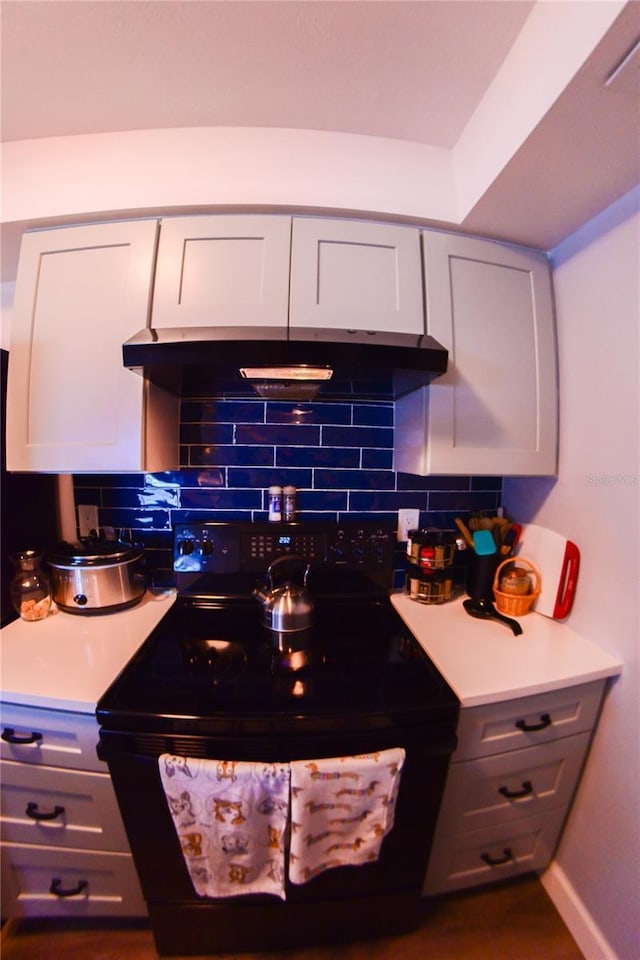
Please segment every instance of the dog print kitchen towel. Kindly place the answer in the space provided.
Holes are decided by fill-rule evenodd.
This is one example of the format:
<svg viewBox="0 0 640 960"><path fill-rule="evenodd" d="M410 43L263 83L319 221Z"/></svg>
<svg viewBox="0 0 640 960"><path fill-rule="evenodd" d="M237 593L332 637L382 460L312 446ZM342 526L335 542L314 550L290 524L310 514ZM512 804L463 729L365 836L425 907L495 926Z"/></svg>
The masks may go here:
<svg viewBox="0 0 640 960"><path fill-rule="evenodd" d="M251 893L273 894L284 899L284 865L286 832L289 810L290 765L193 759L164 754L159 757L159 772L169 809L173 818L187 868L197 895L204 897L225 897Z"/></svg>
<svg viewBox="0 0 640 960"><path fill-rule="evenodd" d="M364 864L378 859L382 842L393 826L395 809L405 752L403 748L393 748L381 752L351 757L291 762L291 835L289 861L289 878L292 883L302 884L328 869L339 866Z"/></svg>

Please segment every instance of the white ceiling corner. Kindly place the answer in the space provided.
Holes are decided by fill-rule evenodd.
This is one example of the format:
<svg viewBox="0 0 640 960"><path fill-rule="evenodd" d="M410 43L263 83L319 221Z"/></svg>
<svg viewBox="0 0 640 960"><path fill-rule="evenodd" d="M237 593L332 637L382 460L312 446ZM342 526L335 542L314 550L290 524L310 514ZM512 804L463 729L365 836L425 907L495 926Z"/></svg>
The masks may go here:
<svg viewBox="0 0 640 960"><path fill-rule="evenodd" d="M638 181L638 56L634 56L608 89L603 82L640 37L640 2L608 0L141 0L1 0L1 126L4 158L3 213L5 245L25 224L110 209L162 208L162 177L185 170L184 182L170 203L192 208L212 202L202 189L217 172L214 196L253 205L334 206L446 224L547 249ZM3 276L11 275L13 253L3 253ZM154 155L153 178L144 164ZM198 148L212 151L211 157L198 156Z"/></svg>

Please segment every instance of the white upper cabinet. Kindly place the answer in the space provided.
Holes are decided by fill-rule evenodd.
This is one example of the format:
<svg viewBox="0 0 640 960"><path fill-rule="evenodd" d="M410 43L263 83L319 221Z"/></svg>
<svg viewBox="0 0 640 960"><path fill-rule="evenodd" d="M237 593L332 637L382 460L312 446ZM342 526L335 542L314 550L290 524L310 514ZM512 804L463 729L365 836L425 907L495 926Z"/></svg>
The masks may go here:
<svg viewBox="0 0 640 960"><path fill-rule="evenodd" d="M177 402L163 392L150 387L139 374L123 368L122 343L148 323L158 222L147 220L62 228L25 234L21 249L13 314L7 393L7 468L14 471L71 472L97 472L148 469L170 469L177 454Z"/></svg>
<svg viewBox="0 0 640 960"><path fill-rule="evenodd" d="M545 255L493 242L431 231L422 233L425 271L427 332L449 350L449 371L430 385L399 400L396 405L395 469L416 474L529 475L555 475L557 466L557 370L554 318L550 272Z"/></svg>
<svg viewBox="0 0 640 960"><path fill-rule="evenodd" d="M291 218L284 216L213 215L164 219L161 224L152 318L152 327L273 326L286 328L288 315Z"/></svg>
<svg viewBox="0 0 640 960"><path fill-rule="evenodd" d="M425 332L420 253L420 237L418 229L377 223L308 218L293 218L290 305L290 328L333 328L380 332L396 332L421 335Z"/></svg>

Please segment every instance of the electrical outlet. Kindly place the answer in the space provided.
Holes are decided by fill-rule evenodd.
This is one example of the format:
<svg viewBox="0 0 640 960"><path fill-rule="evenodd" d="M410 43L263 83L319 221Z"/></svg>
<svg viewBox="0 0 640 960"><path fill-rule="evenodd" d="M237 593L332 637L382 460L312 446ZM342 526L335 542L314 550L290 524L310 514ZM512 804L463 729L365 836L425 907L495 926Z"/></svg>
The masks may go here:
<svg viewBox="0 0 640 960"><path fill-rule="evenodd" d="M98 531L98 508L94 505L80 504L77 506L78 526L80 538L88 536L91 530Z"/></svg>
<svg viewBox="0 0 640 960"><path fill-rule="evenodd" d="M408 531L419 527L419 509L398 509L398 516L397 542L406 542L408 538Z"/></svg>

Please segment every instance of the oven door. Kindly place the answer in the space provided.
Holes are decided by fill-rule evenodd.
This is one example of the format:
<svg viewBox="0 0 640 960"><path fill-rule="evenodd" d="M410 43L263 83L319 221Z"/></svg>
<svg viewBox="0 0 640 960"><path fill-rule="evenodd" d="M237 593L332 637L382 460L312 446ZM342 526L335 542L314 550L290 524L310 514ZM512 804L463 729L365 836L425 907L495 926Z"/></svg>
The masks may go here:
<svg viewBox="0 0 640 960"><path fill-rule="evenodd" d="M235 952L305 946L315 943L391 934L412 929L418 921L422 886L451 753L456 746L452 730L424 723L388 730L296 738L294 734L279 738L216 738L170 737L101 731L100 755L108 764L160 953L184 955L222 951ZM158 755L165 751L184 756L205 755L216 759L249 760L274 763L372 752L400 746L406 750L393 828L383 842L379 860L368 865L334 868L301 885L286 884L286 901L261 894L219 899L201 898L195 894L162 789L158 768Z"/></svg>

